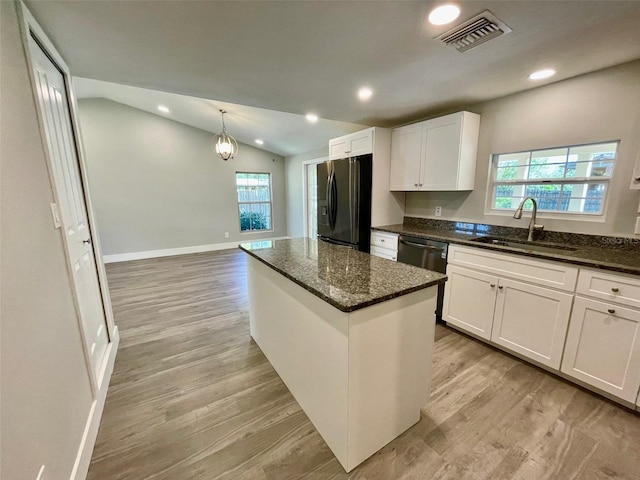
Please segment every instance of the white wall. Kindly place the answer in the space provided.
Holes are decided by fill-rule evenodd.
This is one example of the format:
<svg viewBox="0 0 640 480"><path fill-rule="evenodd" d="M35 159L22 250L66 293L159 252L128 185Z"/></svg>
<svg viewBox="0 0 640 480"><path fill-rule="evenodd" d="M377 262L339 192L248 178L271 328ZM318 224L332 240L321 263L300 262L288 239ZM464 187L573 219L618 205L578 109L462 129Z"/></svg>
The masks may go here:
<svg viewBox="0 0 640 480"><path fill-rule="evenodd" d="M474 106L469 106L468 110L482 114L478 151L475 188L472 192L425 192L407 193L405 216L434 217L434 206L442 206L442 219L476 222L522 227L528 226L528 213L522 221L509 216L484 214L488 174L491 154L620 139L619 155L613 178L605 223L551 219L541 220L547 230L566 231L592 234L633 236L639 198L639 192L629 190L633 167L640 145L640 60L589 74Z"/></svg>
<svg viewBox="0 0 640 480"><path fill-rule="evenodd" d="M286 185L287 223L287 234L291 237L298 237L307 236L304 230L303 219L305 214L304 210L303 185L304 176L303 163L308 160L323 159L328 159L329 151L327 139L327 147L296 155L286 157Z"/></svg>
<svg viewBox="0 0 640 480"><path fill-rule="evenodd" d="M225 162L214 153L211 146L212 134L171 120L104 99L79 100L79 113L87 163L91 197L95 211L104 254L109 255L198 246L261 238L285 236L287 231L284 162L283 157L243 144L239 144L239 152L235 158ZM240 233L235 178L235 171L268 172L272 174L273 201L273 232ZM229 239L223 236L229 231Z"/></svg>
<svg viewBox="0 0 640 480"><path fill-rule="evenodd" d="M3 0L0 4L1 61L0 94L0 167L1 215L0 292L1 300L0 379L2 394L0 409L0 455L2 459L0 474L1 479L35 479L41 465L46 464L45 479L69 479L92 402L92 397L72 295L60 230L54 228L49 209L53 194L48 174L24 52L20 41L15 3Z"/></svg>

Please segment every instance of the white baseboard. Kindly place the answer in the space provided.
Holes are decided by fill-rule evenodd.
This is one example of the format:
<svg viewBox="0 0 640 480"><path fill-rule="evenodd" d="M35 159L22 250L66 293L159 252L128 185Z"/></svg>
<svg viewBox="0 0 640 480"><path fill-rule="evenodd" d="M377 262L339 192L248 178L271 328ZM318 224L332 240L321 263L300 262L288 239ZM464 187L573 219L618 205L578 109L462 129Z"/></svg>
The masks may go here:
<svg viewBox="0 0 640 480"><path fill-rule="evenodd" d="M103 255L103 263L112 263L162 257L197 253L220 250L237 248L239 244L244 243L286 239L291 237L273 237L275 238L255 239L249 239L238 241L223 243L164 249L148 251L133 252L120 254Z"/></svg>
<svg viewBox="0 0 640 480"><path fill-rule="evenodd" d="M118 329L116 325L110 344L107 346L106 359L103 369L99 376L99 389L90 409L82 439L78 451L71 475L69 480L85 480L87 475L103 412L110 380L113 371L115 360L120 338Z"/></svg>

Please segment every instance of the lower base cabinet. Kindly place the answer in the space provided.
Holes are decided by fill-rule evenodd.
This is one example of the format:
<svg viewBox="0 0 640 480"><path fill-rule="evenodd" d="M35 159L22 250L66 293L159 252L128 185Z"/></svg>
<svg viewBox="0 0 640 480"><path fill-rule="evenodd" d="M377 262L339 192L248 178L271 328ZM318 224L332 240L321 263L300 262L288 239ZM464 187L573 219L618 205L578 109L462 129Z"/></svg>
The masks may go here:
<svg viewBox="0 0 640 480"><path fill-rule="evenodd" d="M496 299L496 289L498 281L498 277L479 272L454 265L448 265L447 270L448 280L445 289L443 312L443 319L448 323L482 338L489 340L491 335Z"/></svg>
<svg viewBox="0 0 640 480"><path fill-rule="evenodd" d="M570 317L573 295L566 293L513 280L500 278L498 284L497 300L491 338L493 342L549 367L559 370L561 362L565 338Z"/></svg>
<svg viewBox="0 0 640 480"><path fill-rule="evenodd" d="M637 402L640 385L640 311L613 304L576 296L566 342L561 371L568 375L631 403Z"/></svg>

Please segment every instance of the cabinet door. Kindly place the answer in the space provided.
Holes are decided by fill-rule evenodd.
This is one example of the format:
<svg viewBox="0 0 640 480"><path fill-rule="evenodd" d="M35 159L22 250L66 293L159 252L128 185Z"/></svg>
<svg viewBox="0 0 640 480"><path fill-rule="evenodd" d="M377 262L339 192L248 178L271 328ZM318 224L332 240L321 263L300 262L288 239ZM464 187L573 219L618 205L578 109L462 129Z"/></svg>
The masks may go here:
<svg viewBox="0 0 640 480"><path fill-rule="evenodd" d="M422 124L416 124L394 129L392 133L391 144L390 190L395 191L410 191L419 189L421 159L422 139Z"/></svg>
<svg viewBox="0 0 640 480"><path fill-rule="evenodd" d="M635 402L640 384L640 311L577 296L575 300L562 363L562 372L629 402Z"/></svg>
<svg viewBox="0 0 640 480"><path fill-rule="evenodd" d="M443 318L446 322L470 333L490 340L495 306L498 277L493 276L449 264L447 271L448 280L445 287Z"/></svg>
<svg viewBox="0 0 640 480"><path fill-rule="evenodd" d="M371 255L372 255L390 260L397 261L397 251L385 248L382 248L372 244L371 247Z"/></svg>
<svg viewBox="0 0 640 480"><path fill-rule="evenodd" d="M347 137L342 137L335 139L331 140L329 145L330 149L330 158L331 160L344 158L348 155L346 153L349 149L349 142Z"/></svg>
<svg viewBox="0 0 640 480"><path fill-rule="evenodd" d="M373 153L373 129L370 128L353 134L349 136L348 149L347 154L351 157Z"/></svg>
<svg viewBox="0 0 640 480"><path fill-rule="evenodd" d="M457 190L461 133L461 115L449 115L423 123L423 142L420 179L418 183L422 185L419 189L432 191L436 190Z"/></svg>
<svg viewBox="0 0 640 480"><path fill-rule="evenodd" d="M529 284L501 278L499 283L495 316L491 339L495 343L552 368L559 369L569 320L573 295Z"/></svg>

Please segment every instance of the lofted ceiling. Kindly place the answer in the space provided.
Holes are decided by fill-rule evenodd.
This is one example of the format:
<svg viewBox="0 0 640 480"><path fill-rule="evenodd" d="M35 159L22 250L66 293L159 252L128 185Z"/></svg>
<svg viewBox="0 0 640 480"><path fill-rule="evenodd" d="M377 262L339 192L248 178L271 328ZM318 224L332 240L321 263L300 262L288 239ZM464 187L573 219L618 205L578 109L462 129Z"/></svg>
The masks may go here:
<svg viewBox="0 0 640 480"><path fill-rule="evenodd" d="M124 103L134 90L102 84L108 82L159 91L150 93L150 101L163 92L173 93L175 119L207 130L207 108L215 131L220 131L218 107L228 108L227 127L234 136L246 125L239 140L250 143L257 137L264 138L266 150L286 155L324 146L330 137L359 129L353 124L393 126L640 58L640 1L555 1L533 0L509 1L458 1L462 14L452 25L436 27L425 22L430 9L442 2L416 1L26 1L28 7L64 57L73 75L102 82L84 81L86 90ZM446 46L434 37L488 9L513 31L461 54ZM556 68L557 76L536 83L527 78L532 71L547 67ZM357 100L356 90L365 84L374 90L373 98L364 103ZM306 123L302 114L313 111L323 119L314 126ZM132 107L154 110L155 106L142 106L129 98ZM294 143L300 134L308 140Z"/></svg>

